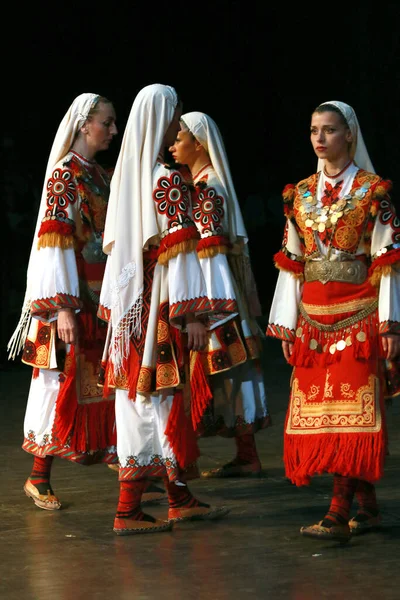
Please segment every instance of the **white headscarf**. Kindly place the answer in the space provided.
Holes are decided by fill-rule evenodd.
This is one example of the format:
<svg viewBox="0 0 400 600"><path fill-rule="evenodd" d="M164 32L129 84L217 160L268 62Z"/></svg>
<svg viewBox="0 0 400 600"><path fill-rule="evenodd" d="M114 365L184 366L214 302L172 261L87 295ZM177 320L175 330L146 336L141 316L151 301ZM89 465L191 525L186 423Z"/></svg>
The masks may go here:
<svg viewBox="0 0 400 600"><path fill-rule="evenodd" d="M349 105L343 102L337 101L329 101L321 104L320 106L327 104L331 104L338 108L346 120L352 134L353 140L350 153L352 158L358 167L370 172L375 173L374 168L368 154L363 138L356 114L353 108ZM321 171L324 166L324 159L318 159L317 171Z"/></svg>
<svg viewBox="0 0 400 600"><path fill-rule="evenodd" d="M74 141L76 134L85 122L89 114L90 110L94 107L100 96L92 93L84 93L75 98L61 122L56 133L50 153L46 169L38 214L28 266L27 273L27 283L24 301L21 316L18 324L8 344L9 355L9 359L14 359L23 348L28 332L31 319L30 314L31 302L36 299L31 297L31 288L33 279L35 275L33 267L35 263L35 256L38 251L37 244L38 240L37 237L45 211L47 204L47 180L50 177L55 166L69 151Z"/></svg>
<svg viewBox="0 0 400 600"><path fill-rule="evenodd" d="M141 317L143 286L143 250L147 248L151 239L159 234L153 197L153 171L166 132L173 119L178 100L176 90L168 85L152 84L142 89L135 98L127 123L112 180L103 241L103 251L108 255L107 276L112 298L111 319L113 332L110 350L110 354L116 374L129 353L129 341L132 334L139 338L141 334ZM109 290L102 290L101 302Z"/></svg>
<svg viewBox="0 0 400 600"><path fill-rule="evenodd" d="M181 121L186 126L208 153L213 167L220 182L225 191L228 205L229 238L231 243L242 241L244 245L240 254L231 253L228 257L229 263L237 283L247 302L247 309L252 317L261 316L262 312L250 260L248 244L248 238L241 211L232 179L228 160L222 136L218 127L211 117L201 112L192 112L182 115Z"/></svg>
<svg viewBox="0 0 400 600"><path fill-rule="evenodd" d="M228 204L229 232L229 238L232 243L236 242L238 237L242 237L247 244L248 238L239 204L232 179L228 160L222 136L218 127L211 117L201 112L191 112L182 115L181 120L204 148L209 155L213 167L221 184L225 190Z"/></svg>

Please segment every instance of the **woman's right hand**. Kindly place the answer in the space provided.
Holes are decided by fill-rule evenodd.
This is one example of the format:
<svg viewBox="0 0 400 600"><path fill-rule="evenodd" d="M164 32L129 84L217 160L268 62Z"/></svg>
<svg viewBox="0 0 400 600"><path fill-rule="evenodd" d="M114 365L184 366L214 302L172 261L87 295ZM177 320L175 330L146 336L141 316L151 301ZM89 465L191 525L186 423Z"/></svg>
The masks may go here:
<svg viewBox="0 0 400 600"><path fill-rule="evenodd" d="M58 311L57 330L59 339L61 339L64 343L69 344L76 344L78 337L78 333L77 322L75 313L74 309L67 308L63 308Z"/></svg>
<svg viewBox="0 0 400 600"><path fill-rule="evenodd" d="M289 362L289 360L293 352L293 342L286 341L282 341L282 348L284 356L287 362Z"/></svg>

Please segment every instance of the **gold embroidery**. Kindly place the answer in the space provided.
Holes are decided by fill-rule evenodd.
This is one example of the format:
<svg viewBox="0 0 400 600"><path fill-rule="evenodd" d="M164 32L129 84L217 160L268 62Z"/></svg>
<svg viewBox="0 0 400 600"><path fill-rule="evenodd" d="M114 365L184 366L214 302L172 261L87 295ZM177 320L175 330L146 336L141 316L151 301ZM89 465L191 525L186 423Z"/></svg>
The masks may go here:
<svg viewBox="0 0 400 600"><path fill-rule="evenodd" d="M338 228L335 234L334 238L336 243L340 248L344 250L348 250L355 246L358 239L358 234L356 229L352 227L347 226L343 226Z"/></svg>
<svg viewBox="0 0 400 600"><path fill-rule="evenodd" d="M341 383L340 387L342 396L346 397L347 398L353 398L355 394L355 393L351 388L350 384L348 383Z"/></svg>
<svg viewBox="0 0 400 600"><path fill-rule="evenodd" d="M324 388L324 397L328 398L332 398L333 396L333 385L329 383L330 377L331 375L328 369L327 371Z"/></svg>
<svg viewBox="0 0 400 600"><path fill-rule="evenodd" d="M350 433L370 431L368 432L376 432L381 430L382 422L379 401L379 379L375 376L370 374L367 384L358 389L352 402L338 399L314 403L308 402L306 394L299 387L299 380L295 377L292 387L289 418L287 422L286 433L291 434L303 435L325 433Z"/></svg>
<svg viewBox="0 0 400 600"><path fill-rule="evenodd" d="M314 383L310 388L309 392L308 393L308 400L315 400L316 396L319 394L320 386L316 386Z"/></svg>
<svg viewBox="0 0 400 600"><path fill-rule="evenodd" d="M371 301L371 298L362 298L360 299L353 300L346 302L333 304L331 305L323 305L309 304L303 303L303 306L306 312L306 313L314 315L332 315L339 314L347 312L357 311L370 305Z"/></svg>

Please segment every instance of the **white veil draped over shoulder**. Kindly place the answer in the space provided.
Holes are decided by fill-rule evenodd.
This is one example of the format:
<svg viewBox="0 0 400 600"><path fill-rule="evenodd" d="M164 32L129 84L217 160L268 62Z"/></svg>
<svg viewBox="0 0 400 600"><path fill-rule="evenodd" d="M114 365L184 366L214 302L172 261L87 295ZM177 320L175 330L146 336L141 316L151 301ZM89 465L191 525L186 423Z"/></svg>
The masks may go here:
<svg viewBox="0 0 400 600"><path fill-rule="evenodd" d="M110 356L116 374L120 369L124 360L129 354L129 343L131 335L141 336L141 319L143 296L143 251L147 249L151 239L159 235L153 196L153 171L167 130L173 119L178 100L177 94L174 88L160 84L152 84L142 89L135 98L128 119L112 180L103 241L103 250L108 256L106 271L107 282L102 289L100 303L108 304L111 296L111 313L112 335L110 350Z"/></svg>
<svg viewBox="0 0 400 600"><path fill-rule="evenodd" d="M34 267L36 254L38 250L37 244L38 240L38 234L45 212L47 201L47 182L55 166L68 152L73 144L77 133L88 117L90 111L95 105L100 97L99 95L91 93L83 93L75 98L62 120L59 126L55 136L47 163L36 225L28 264L26 290L20 319L16 328L8 343L9 359L14 359L23 348L28 332L31 319L30 313L31 303L36 298L32 298L31 289L33 279L35 276Z"/></svg>

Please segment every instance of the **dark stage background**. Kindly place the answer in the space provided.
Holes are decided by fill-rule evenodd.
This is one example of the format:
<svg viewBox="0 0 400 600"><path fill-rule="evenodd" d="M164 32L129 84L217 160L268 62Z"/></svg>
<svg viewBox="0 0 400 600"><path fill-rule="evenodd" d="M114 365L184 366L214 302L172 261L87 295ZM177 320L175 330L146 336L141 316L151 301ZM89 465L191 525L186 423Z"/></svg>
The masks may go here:
<svg viewBox="0 0 400 600"><path fill-rule="evenodd" d="M134 97L143 86L156 82L175 86L184 101L184 111L201 110L214 118L223 133L249 236L254 268L265 316L268 312L277 274L272 261L273 253L279 249L283 223L281 192L286 183L294 182L315 172L316 160L309 139L310 112L320 103L336 98L354 106L376 172L394 183L393 200L399 208L400 156L398 113L400 104L399 43L398 26L400 13L399 2L356 1L344 3L302 3L292 8L286 3L217 0L203 3L178 2L49 3L43 2L24 6L7 4L2 30L2 75L1 198L5 213L2 250L1 366L6 369L6 344L18 320L25 287L25 274L48 154L59 123L74 98L83 91L102 94L113 100L117 113L119 134L109 152L97 155L100 163L114 165Z"/></svg>

